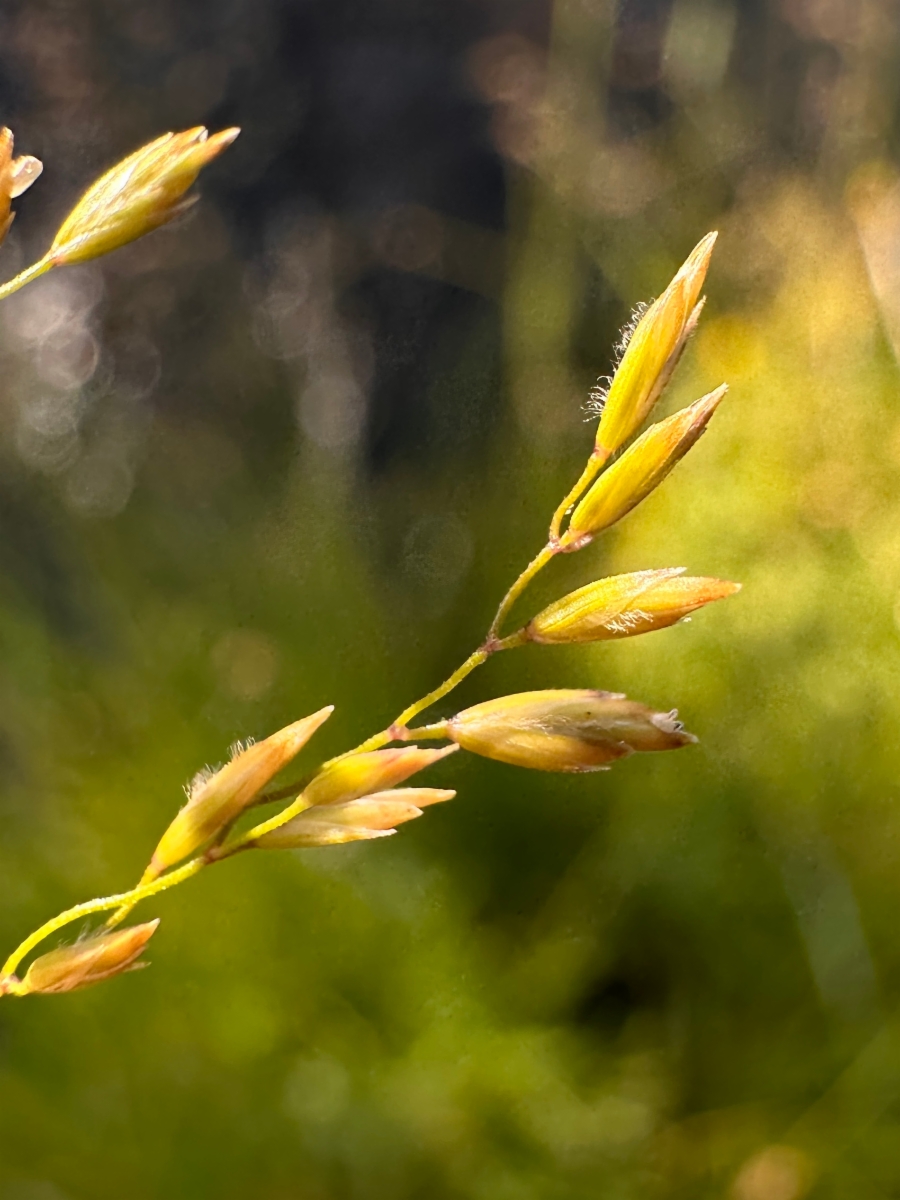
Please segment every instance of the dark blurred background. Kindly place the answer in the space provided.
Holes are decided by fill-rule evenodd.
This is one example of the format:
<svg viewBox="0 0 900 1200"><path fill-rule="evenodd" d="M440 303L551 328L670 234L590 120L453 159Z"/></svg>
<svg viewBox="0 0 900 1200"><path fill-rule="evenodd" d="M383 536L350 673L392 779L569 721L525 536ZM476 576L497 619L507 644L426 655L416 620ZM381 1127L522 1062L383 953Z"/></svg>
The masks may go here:
<svg viewBox="0 0 900 1200"><path fill-rule="evenodd" d="M542 542L550 512L580 470L593 439L583 406L636 302L655 296L706 230L720 229L703 325L666 403L668 411L728 378L733 390L707 437L663 489L599 544L552 567L521 613L603 572L675 565L744 582L741 596L663 634L575 651L535 647L495 658L460 689L459 705L531 686L606 686L683 717L702 743L682 754L637 757L604 776L544 777L457 754L425 781L460 793L387 843L240 858L145 906L162 919L149 970L73 996L0 1005L0 1197L4 1200L488 1200L884 1198L900 1194L900 412L896 357L900 343L900 9L894 0L366 0L58 0L6 0L0 11L0 118L45 166L0 254L2 279L39 257L80 191L106 166L166 129L241 124L241 139L202 176L203 199L187 219L93 265L56 272L3 303L0 319L0 930L8 948L59 908L133 883L196 769L330 701L338 710L304 755L304 770L379 728L478 645L502 591Z"/></svg>

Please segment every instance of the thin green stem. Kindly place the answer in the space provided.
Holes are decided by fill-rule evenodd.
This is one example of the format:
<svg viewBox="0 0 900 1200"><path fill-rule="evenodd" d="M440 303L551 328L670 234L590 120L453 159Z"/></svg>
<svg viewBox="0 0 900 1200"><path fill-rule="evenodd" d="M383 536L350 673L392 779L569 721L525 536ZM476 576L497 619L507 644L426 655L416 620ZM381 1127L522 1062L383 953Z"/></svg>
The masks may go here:
<svg viewBox="0 0 900 1200"><path fill-rule="evenodd" d="M0 300L14 293L51 269L55 264L52 259L45 257L0 287Z"/></svg>
<svg viewBox="0 0 900 1200"><path fill-rule="evenodd" d="M351 750L328 761L323 767L342 758L379 749L395 739L395 730L406 728L411 720L455 689L471 672L481 665L494 653L522 645L528 640L524 629L502 639L498 637L499 624L514 602L536 575L557 552L557 548L549 545L544 548L521 574L504 597L490 630L483 644L466 659L454 672L437 687L401 712L389 726L370 737ZM270 798L281 798L277 793L271 793Z"/></svg>
<svg viewBox="0 0 900 1200"><path fill-rule="evenodd" d="M179 884L199 872L207 863L205 857L199 857L154 881L126 892L85 902L64 911L40 927L25 939L8 958L0 971L0 976L12 975L24 957L43 940L68 924L96 913L127 906L129 910L141 901Z"/></svg>
<svg viewBox="0 0 900 1200"><path fill-rule="evenodd" d="M555 544L559 537L562 522L567 513L587 488L608 460L610 452L601 447L595 447L579 479L557 508L552 518L549 533L549 544Z"/></svg>
<svg viewBox="0 0 900 1200"><path fill-rule="evenodd" d="M396 721L388 727L371 736L351 750L326 761L322 766L323 768L345 757L378 749L386 745L394 739L392 731Z"/></svg>

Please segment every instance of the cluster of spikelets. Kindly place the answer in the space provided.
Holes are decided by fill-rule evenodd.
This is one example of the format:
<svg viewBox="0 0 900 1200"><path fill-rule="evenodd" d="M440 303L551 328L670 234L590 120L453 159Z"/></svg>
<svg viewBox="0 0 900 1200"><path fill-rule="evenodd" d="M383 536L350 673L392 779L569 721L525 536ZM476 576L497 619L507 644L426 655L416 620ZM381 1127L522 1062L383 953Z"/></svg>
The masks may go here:
<svg viewBox="0 0 900 1200"><path fill-rule="evenodd" d="M527 584L557 554L578 551L652 493L703 433L726 391L723 386L635 437L672 375L702 308L701 292L716 235L701 240L661 297L644 310L631 330L605 397L594 447L581 478L554 514L546 545L510 588L482 645L439 688L406 709L394 723L359 746L319 767L306 785L267 794L268 783L294 759L333 711L328 706L257 743L237 748L227 765L196 777L184 805L164 833L138 885L129 892L76 906L44 925L21 944L0 972L0 995L72 991L134 968L158 921L115 929L137 903L240 851L325 846L388 836L430 805L452 799L454 791L402 784L459 748L518 767L561 772L595 771L633 753L676 749L697 740L679 724L676 713L659 713L620 694L584 689L539 690L485 701L434 724L410 728L409 721L444 696L491 654L527 643L572 644L630 637L671 626L705 604L735 593L739 585L717 579L686 576L681 568L648 570L597 580L550 604L514 633L503 636L502 624ZM46 256L0 292L5 295L51 267L98 257L172 219L192 201L184 195L202 167L234 139L237 129L208 138L204 129L159 138L114 167L87 191L61 228ZM9 228L9 201L37 177L41 165L34 159L12 159L12 136L5 130L0 148L0 226ZM104 929L35 959L22 980L14 974L20 962L47 936L82 916L113 910ZM234 836L233 825L252 807L295 794L300 793L276 815ZM408 744L412 738L444 740L450 744L435 750Z"/></svg>

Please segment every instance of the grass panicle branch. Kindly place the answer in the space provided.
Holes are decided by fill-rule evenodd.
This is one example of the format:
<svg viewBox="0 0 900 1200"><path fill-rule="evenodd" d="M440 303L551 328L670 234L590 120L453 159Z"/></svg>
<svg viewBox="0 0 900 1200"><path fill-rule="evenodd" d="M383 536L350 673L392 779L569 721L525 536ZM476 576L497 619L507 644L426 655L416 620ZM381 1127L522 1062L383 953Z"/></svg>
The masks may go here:
<svg viewBox="0 0 900 1200"><path fill-rule="evenodd" d="M138 884L128 891L75 905L43 924L20 943L0 969L0 995L55 994L79 989L134 969L159 921L116 929L137 905L244 851L333 845L390 836L429 806L454 798L455 791L403 783L460 749L519 767L554 772L597 771L633 753L676 749L696 742L672 713L659 713L620 694L586 689L549 689L489 699L443 720L412 728L410 723L448 695L492 655L527 644L575 644L633 636L671 626L700 607L738 591L737 583L683 575L683 568L663 568L596 580L552 603L514 632L504 635L504 626L529 585L559 554L576 552L631 511L664 480L704 431L726 392L723 387L653 426L633 441L668 383L700 316L702 290L716 234L702 238L660 297L643 312L630 335L605 396L592 449L582 474L552 515L547 543L509 587L481 644L441 684L402 710L388 726L307 774L304 783L266 791L271 780L301 751L334 710L329 705L240 750L220 770L198 779L160 839ZM0 300L54 268L98 258L172 220L196 199L186 194L202 168L229 145L240 131L231 128L209 137L203 127L159 137L109 169L77 202L44 257L0 288ZM38 178L42 164L28 156L12 159L12 133L0 131L0 241L13 221L10 203ZM19 966L42 942L73 923L108 912L107 924L75 942L34 958L20 979ZM290 799L280 811L235 836L234 826L252 807ZM443 748L420 748L415 740L447 741Z"/></svg>

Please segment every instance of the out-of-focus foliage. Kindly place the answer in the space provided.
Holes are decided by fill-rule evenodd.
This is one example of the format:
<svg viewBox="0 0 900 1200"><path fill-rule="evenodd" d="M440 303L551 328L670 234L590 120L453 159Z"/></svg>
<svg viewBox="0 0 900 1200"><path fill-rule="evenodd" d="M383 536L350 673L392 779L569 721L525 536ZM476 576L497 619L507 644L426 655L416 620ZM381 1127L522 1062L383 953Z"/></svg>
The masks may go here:
<svg viewBox="0 0 900 1200"><path fill-rule="evenodd" d="M0 823L0 936L7 947L61 906L132 883L198 767L224 760L228 745L335 702L316 751L336 753L376 729L477 645L502 590L541 542L552 507L578 473L594 436L579 410L634 302L654 296L705 229L720 228L704 320L667 403L680 405L728 378L733 388L708 435L669 481L608 539L547 571L522 617L601 572L672 566L744 582L742 596L648 637L573 648L531 646L497 658L464 684L459 705L541 686L609 687L661 709L677 704L702 744L676 756L635 757L604 777L548 778L456 753L426 781L460 794L385 843L239 857L140 911L162 919L147 970L62 999L5 1000L0 1011L0 1197L4 1200L342 1200L594 1198L883 1199L900 1189L900 632L900 379L900 172L897 149L900 28L889 0L662 0L454 5L9 0L2 12L2 115L21 149L46 163L1 253L7 277L42 252L65 210L98 170L167 127L243 125L243 137L210 174L194 217L98 264L41 280L0 309Z"/></svg>

